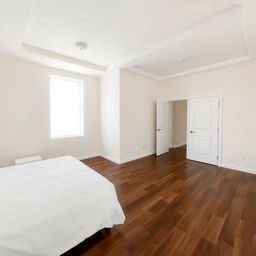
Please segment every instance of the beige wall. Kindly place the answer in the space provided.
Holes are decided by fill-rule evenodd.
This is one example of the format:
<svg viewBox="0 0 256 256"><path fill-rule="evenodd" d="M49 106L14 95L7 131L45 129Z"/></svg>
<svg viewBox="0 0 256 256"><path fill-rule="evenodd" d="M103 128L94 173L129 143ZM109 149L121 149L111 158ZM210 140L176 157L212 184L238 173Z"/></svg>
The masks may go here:
<svg viewBox="0 0 256 256"><path fill-rule="evenodd" d="M195 96L213 95L217 93L222 95L222 149L221 160L224 165L231 168L241 169L249 171L256 171L256 119L255 115L256 103L256 61L230 66L179 78L173 80L165 81L162 84L164 92L166 98L181 98Z"/></svg>
<svg viewBox="0 0 256 256"><path fill-rule="evenodd" d="M187 138L187 101L185 100L181 100L183 101L174 101L174 143L177 147L178 146L182 144L186 144Z"/></svg>
<svg viewBox="0 0 256 256"><path fill-rule="evenodd" d="M155 151L155 103L157 98L161 96L160 92L162 91L158 81L153 80L126 70L114 70L107 73L101 78L101 124L102 146L101 152L104 157L119 163L126 162L147 155L153 154Z"/></svg>
<svg viewBox="0 0 256 256"><path fill-rule="evenodd" d="M158 81L142 76L126 70L121 70L120 77L120 101L121 105L120 110L120 122L121 128L120 132L121 136L121 161L125 161L151 154L155 152L155 107L156 99L162 96L162 88Z"/></svg>
<svg viewBox="0 0 256 256"><path fill-rule="evenodd" d="M100 91L99 80L93 77L83 76L46 67L16 58L2 58L0 62L0 166L12 164L14 158L28 155L39 154L46 158L64 155L83 156L95 155L100 152L118 161L127 161L155 152L155 102L158 97L168 99L175 98L198 97L207 95L220 94L222 98L222 148L221 161L224 166L252 172L256 170L256 118L254 112L256 108L256 61L226 67L166 81L157 81L125 70L109 72L102 81ZM49 134L49 77L52 74L83 79L85 84L85 136L80 138L57 140L51 140Z"/></svg>
<svg viewBox="0 0 256 256"><path fill-rule="evenodd" d="M174 146L175 147L180 146L186 144L187 140L187 102L186 100L182 100L180 101L176 101L170 102L169 111L170 109L170 146Z"/></svg>
<svg viewBox="0 0 256 256"><path fill-rule="evenodd" d="M97 78L87 76L83 76L46 67L13 57L2 57L0 63L0 166L12 165L14 158L30 155L39 154L45 158L67 155L72 155L76 157L86 157L100 153L100 141L99 118L100 113L99 82ZM85 105L85 136L81 138L50 140L49 105L49 75L52 74L83 79L85 87L84 93Z"/></svg>
<svg viewBox="0 0 256 256"><path fill-rule="evenodd" d="M104 157L116 162L120 162L120 70L114 70L107 73L102 77L101 82L101 137L102 141L101 146L101 153Z"/></svg>

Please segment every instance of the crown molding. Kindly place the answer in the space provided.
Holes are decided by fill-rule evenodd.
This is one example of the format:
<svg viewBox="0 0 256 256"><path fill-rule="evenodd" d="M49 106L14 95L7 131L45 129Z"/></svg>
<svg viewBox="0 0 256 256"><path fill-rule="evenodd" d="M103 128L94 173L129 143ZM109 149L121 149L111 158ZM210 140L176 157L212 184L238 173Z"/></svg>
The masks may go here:
<svg viewBox="0 0 256 256"><path fill-rule="evenodd" d="M23 33L21 43L25 41L26 34L28 33L29 29L29 25L31 18L33 10L35 6L38 1L39 0L32 0L31 3L30 8L27 19L25 27Z"/></svg>
<svg viewBox="0 0 256 256"><path fill-rule="evenodd" d="M21 50L22 50L29 53L44 57L72 64L80 66L84 68L98 71L102 72L106 72L107 70L107 68L103 66L98 65L93 63L88 62L78 59L60 54L50 51L37 47L24 43L23 42L21 46Z"/></svg>
<svg viewBox="0 0 256 256"><path fill-rule="evenodd" d="M228 60L205 66L204 66L186 71L178 73L173 75L161 77L161 80L167 80L176 78L192 74L202 72L211 70L227 66L237 64L244 62L246 62L252 60L252 58L248 56L242 56L244 57L240 57Z"/></svg>
<svg viewBox="0 0 256 256"><path fill-rule="evenodd" d="M236 58L228 60L214 64L210 65L204 66L186 71L171 75L167 76L158 76L145 71L141 70L138 68L131 68L130 70L134 72L160 81L174 79L180 77L197 73L211 70L224 67L227 66L241 63L249 61L253 60L252 59L252 58L248 56L244 56L242 57Z"/></svg>
<svg viewBox="0 0 256 256"><path fill-rule="evenodd" d="M133 72L159 81L171 79L206 71L231 65L249 61L256 57L256 32L255 28L256 24L256 19L254 13L256 6L256 0L235 0L235 4L231 7L218 13L211 17L206 19L182 32L177 34L173 37L152 46L126 58L122 59L108 68L103 66L64 55L44 49L26 43L22 43L21 48L22 50L35 56L45 57L48 60L56 60L75 65L85 68L91 71L98 71L100 76L109 70L119 68L129 69ZM143 70L136 66L136 65L140 59L157 51L165 47L184 40L188 40L193 35L201 32L201 25L208 22L228 11L229 11L242 6L242 15L244 38L245 45L248 52L248 56L244 56L200 67L170 75L164 76L160 76ZM33 8L37 0L32 0L30 15ZM27 21L26 29L29 27L30 14ZM27 31L25 30L23 37L23 40Z"/></svg>
<svg viewBox="0 0 256 256"><path fill-rule="evenodd" d="M153 74L149 72L144 71L138 68L137 68L133 67L135 68L130 68L129 70L140 75L141 75L157 80L161 81L162 79L161 77Z"/></svg>
<svg viewBox="0 0 256 256"><path fill-rule="evenodd" d="M238 0L235 3L235 5L203 21L196 25L189 28L183 32L178 34L170 39L163 41L153 46L126 58L121 60L117 63L113 64L109 69L118 67L121 68L126 68L136 73L159 81L171 79L209 70L219 68L230 65L237 64L243 62L249 61L252 59L250 53L250 46L247 39L246 34L246 27L249 25L245 21L243 22L245 29L243 29L244 33L244 43L247 50L248 55L236 58L231 59L213 64L191 69L186 71L181 72L165 76L160 76L144 70L135 65L138 63L140 59L157 51L165 47L184 40L188 40L191 36L197 34L201 32L201 24L206 24L204 23L210 22L215 18L219 16L228 11L235 10L233 9L240 8L244 3L244 1L248 1L249 2L253 0ZM245 20L246 15L244 12L243 19Z"/></svg>
<svg viewBox="0 0 256 256"><path fill-rule="evenodd" d="M109 69L116 68L132 68L138 64L139 60L164 48L180 42L180 41L187 40L192 36L196 34L200 34L201 32L202 25L204 25L210 23L216 18L224 14L233 10L241 7L241 4L237 2L232 6L226 9L221 11L210 17L203 20L196 24L191 26L184 31L175 34L171 37L154 45L125 58L122 59L115 63L112 63L109 67Z"/></svg>
<svg viewBox="0 0 256 256"><path fill-rule="evenodd" d="M242 20L243 30L245 42L246 48L247 46L248 55L252 57L252 58L256 58L256 29L255 31L256 23L255 11L256 7L256 1L254 0L239 0L242 1Z"/></svg>

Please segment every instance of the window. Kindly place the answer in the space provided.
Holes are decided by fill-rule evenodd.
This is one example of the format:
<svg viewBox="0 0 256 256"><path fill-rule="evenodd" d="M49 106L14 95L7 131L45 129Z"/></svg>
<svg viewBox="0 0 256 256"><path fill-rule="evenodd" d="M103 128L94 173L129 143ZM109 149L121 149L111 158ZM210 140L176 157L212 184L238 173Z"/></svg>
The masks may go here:
<svg viewBox="0 0 256 256"><path fill-rule="evenodd" d="M50 81L50 106L51 138L63 138L70 137L83 136L83 82L80 80L75 80L66 78L56 77L51 76Z"/></svg>

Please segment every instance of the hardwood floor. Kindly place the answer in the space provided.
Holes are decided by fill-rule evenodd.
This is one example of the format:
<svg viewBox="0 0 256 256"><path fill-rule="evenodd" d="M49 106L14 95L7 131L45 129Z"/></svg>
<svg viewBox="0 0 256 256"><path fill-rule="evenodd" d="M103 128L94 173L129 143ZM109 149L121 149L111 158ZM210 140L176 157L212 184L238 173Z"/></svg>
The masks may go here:
<svg viewBox="0 0 256 256"><path fill-rule="evenodd" d="M86 256L99 255L109 255L126 256L130 255L181 256L256 256L256 175L233 171L209 165L191 161L185 159L185 148L179 148L159 157L151 156L128 163L119 165L99 157L83 161L86 164L96 170L115 184L118 196L126 216L126 221L124 225L117 226L110 230L102 230L64 255L82 255Z"/></svg>

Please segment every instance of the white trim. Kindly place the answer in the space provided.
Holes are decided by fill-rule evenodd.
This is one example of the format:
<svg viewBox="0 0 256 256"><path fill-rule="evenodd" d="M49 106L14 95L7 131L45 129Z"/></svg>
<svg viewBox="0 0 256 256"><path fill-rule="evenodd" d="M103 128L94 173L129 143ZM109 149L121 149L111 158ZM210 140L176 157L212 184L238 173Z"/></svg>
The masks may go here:
<svg viewBox="0 0 256 256"><path fill-rule="evenodd" d="M14 159L15 165L19 165L33 162L37 161L41 161L42 159L43 158L39 155L32 155L34 156L30 156L18 158Z"/></svg>
<svg viewBox="0 0 256 256"><path fill-rule="evenodd" d="M237 171L249 173L254 174L256 174L256 169L246 168L248 167L243 167L235 165L223 163L221 163L217 166L221 167L226 168Z"/></svg>
<svg viewBox="0 0 256 256"><path fill-rule="evenodd" d="M225 9L218 12L214 15L208 18L203 20L197 24L193 24L184 31L174 34L166 40L161 41L141 51L139 51L134 54L124 58L110 65L109 69L120 68L129 68L134 66L137 65L142 58L154 53L165 48L179 43L190 39L190 37L201 33L202 31L202 26L206 26L215 20L218 16L222 15L227 12L240 7L238 6L240 5L234 5L230 7Z"/></svg>
<svg viewBox="0 0 256 256"><path fill-rule="evenodd" d="M118 159L114 158L110 156L108 156L104 154L100 154L100 156L115 163L120 164L121 164L121 161Z"/></svg>
<svg viewBox="0 0 256 256"><path fill-rule="evenodd" d="M32 13L37 1L38 0L33 0L33 1L30 5L29 14L28 12L26 23L23 31L22 38L22 42L24 42L27 34L28 34L30 21L31 21Z"/></svg>
<svg viewBox="0 0 256 256"><path fill-rule="evenodd" d="M153 152L150 152L143 154L135 156L121 160L114 158L110 156L108 156L104 154L99 154L99 156L100 156L115 163L120 164L126 163L132 161L143 158L149 156L154 155L155 153L155 151L151 151Z"/></svg>
<svg viewBox="0 0 256 256"><path fill-rule="evenodd" d="M88 154L76 157L79 160L83 160L91 158L100 156L115 163L120 164L126 163L128 162L142 158L153 155L156 153L152 151L153 152L145 153L147 154L138 155L134 157L128 158L124 160L120 161L116 159L103 154L97 153L92 154ZM230 164L223 163L219 163L217 167L221 167L236 171L244 172L254 174L256 174L256 168L254 169L249 168L245 167L238 166ZM173 145L172 147L174 147Z"/></svg>
<svg viewBox="0 0 256 256"><path fill-rule="evenodd" d="M107 70L107 68L103 66L88 62L82 60L67 56L54 52L50 51L24 43L22 43L21 48L21 50L40 56L65 62L80 66L86 68L102 72L106 72Z"/></svg>
<svg viewBox="0 0 256 256"><path fill-rule="evenodd" d="M244 37L244 43L247 49L248 53L248 55L254 58L256 57L256 53L255 46L256 41L255 22L256 24L255 15L255 9L256 5L255 0L239 0L241 1L242 15L242 25Z"/></svg>
<svg viewBox="0 0 256 256"><path fill-rule="evenodd" d="M102 154L98 153L94 153L90 154L87 154L75 157L76 158L79 160L83 160L91 158L100 156Z"/></svg>
<svg viewBox="0 0 256 256"><path fill-rule="evenodd" d="M61 76L59 75L51 74L49 75L50 79L57 79L61 80L68 81L78 82L83 84L83 79L76 78L72 77Z"/></svg>
<svg viewBox="0 0 256 256"><path fill-rule="evenodd" d="M174 75L166 76L161 77L160 80L167 80L176 78L192 74L205 71L211 70L227 66L249 61L251 60L251 57L247 56L242 56L244 57L235 58L228 60L216 63L217 64L208 65L193 69L175 74Z"/></svg>
<svg viewBox="0 0 256 256"><path fill-rule="evenodd" d="M246 4L244 0L237 0L241 2L242 20L242 29L244 46L245 46L247 53L250 57L251 54L250 53L249 45L248 28L247 20L247 16L246 14L248 9L246 8L247 2Z"/></svg>
<svg viewBox="0 0 256 256"><path fill-rule="evenodd" d="M187 130L186 132L187 140L188 141L189 141L190 131L189 132L190 118L190 101L191 100L187 99L187 128L186 126ZM186 149L186 155L187 159L191 159L190 158L189 146L187 146Z"/></svg>
<svg viewBox="0 0 256 256"><path fill-rule="evenodd" d="M169 148L176 148L184 146L188 143L185 142L183 143L175 144L171 144L170 143Z"/></svg>
<svg viewBox="0 0 256 256"><path fill-rule="evenodd" d="M223 94L221 93L212 93L214 94L209 94L193 96L189 96L173 98L165 99L166 100L170 102L170 101L174 101L187 100L188 104L189 103L189 99L199 98L206 97L210 97L215 96L219 97L219 127L218 146L218 160L217 165L219 166L222 160L222 135L223 123L222 125L223 117L223 113L222 115L223 109ZM189 122L188 110L187 113L187 122ZM189 160L188 148L187 146L187 157ZM189 132L188 129L188 125L187 128L187 137ZM189 104L186 106L189 107Z"/></svg>
<svg viewBox="0 0 256 256"><path fill-rule="evenodd" d="M150 152L143 154L128 158L125 159L120 161L121 164L125 163L139 159L149 156L154 155L155 153L155 151L151 151L153 152Z"/></svg>
<svg viewBox="0 0 256 256"><path fill-rule="evenodd" d="M209 65L199 67L199 68L192 69L182 72L171 75L163 76L156 75L149 72L143 70L138 67L134 67L129 69L129 70L141 75L143 75L147 77L152 78L159 81L169 80L185 76L197 73L211 70L227 66L237 64L244 62L246 62L252 60L252 58L248 56L243 56L241 57L235 58L224 61Z"/></svg>
<svg viewBox="0 0 256 256"><path fill-rule="evenodd" d="M132 67L134 68L130 68L129 70L140 75L147 76L145 77L152 78L159 81L164 80L159 76L155 75L151 73L138 68Z"/></svg>
<svg viewBox="0 0 256 256"><path fill-rule="evenodd" d="M219 128L218 133L218 162L217 160L218 167L219 165L222 161L222 140L223 124L223 99L224 101L223 96L223 94L219 94L218 97L219 95L219 119L218 130Z"/></svg>

